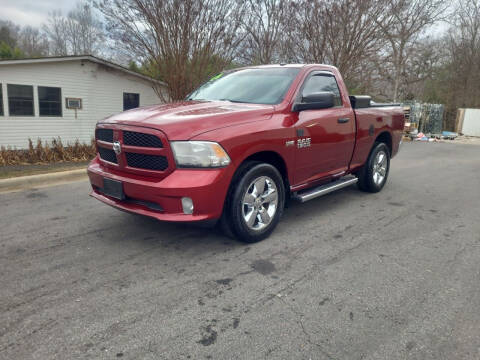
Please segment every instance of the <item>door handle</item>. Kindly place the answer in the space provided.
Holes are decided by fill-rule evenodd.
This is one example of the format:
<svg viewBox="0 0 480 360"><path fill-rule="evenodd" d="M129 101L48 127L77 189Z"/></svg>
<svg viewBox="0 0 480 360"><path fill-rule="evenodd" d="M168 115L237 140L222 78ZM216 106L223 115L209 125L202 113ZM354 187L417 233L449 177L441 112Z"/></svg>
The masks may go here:
<svg viewBox="0 0 480 360"><path fill-rule="evenodd" d="M350 119L348 118L340 118L336 121L338 121L338 123L345 123L349 122Z"/></svg>

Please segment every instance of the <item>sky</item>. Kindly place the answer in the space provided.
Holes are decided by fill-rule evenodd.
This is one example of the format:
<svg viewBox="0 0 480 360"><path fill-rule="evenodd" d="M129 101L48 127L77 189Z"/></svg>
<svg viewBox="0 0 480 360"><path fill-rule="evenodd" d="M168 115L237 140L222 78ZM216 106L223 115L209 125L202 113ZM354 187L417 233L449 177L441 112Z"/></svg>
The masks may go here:
<svg viewBox="0 0 480 360"><path fill-rule="evenodd" d="M49 12L56 10L61 10L63 14L66 14L75 7L76 3L80 0L0 0L0 20L9 20L19 25L24 26L29 25L35 27L41 27L41 25L47 21ZM433 36L445 31L448 27L446 23L439 23L427 31L427 34Z"/></svg>
<svg viewBox="0 0 480 360"><path fill-rule="evenodd" d="M23 26L28 25L36 27L40 27L44 23L45 23L48 17L48 13L54 10L60 10L65 14L75 7L77 0L0 0L0 20L9 20L19 25Z"/></svg>

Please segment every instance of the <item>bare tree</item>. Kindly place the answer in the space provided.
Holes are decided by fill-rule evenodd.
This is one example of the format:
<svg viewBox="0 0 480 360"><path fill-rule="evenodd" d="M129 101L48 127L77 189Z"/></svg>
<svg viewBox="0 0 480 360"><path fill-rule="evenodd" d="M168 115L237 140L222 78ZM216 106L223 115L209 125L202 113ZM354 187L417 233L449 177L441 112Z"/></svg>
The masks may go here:
<svg viewBox="0 0 480 360"><path fill-rule="evenodd" d="M220 71L234 59L242 38L238 32L245 7L243 3L226 0L167 0L163 1L153 0L101 0L95 5L103 14L107 22L107 28L116 40L116 44L143 62L150 62L156 65L160 79L166 83L169 97L174 100L182 99L195 88L209 77Z"/></svg>
<svg viewBox="0 0 480 360"><path fill-rule="evenodd" d="M449 46L450 56L453 64L451 73L455 78L455 82L464 89L462 92L456 92L457 104L460 106L480 107L480 2L473 0L465 0L460 3L455 15L451 30L449 33Z"/></svg>
<svg viewBox="0 0 480 360"><path fill-rule="evenodd" d="M323 16L325 11L326 6L325 2L318 0L313 1L303 1L297 4L292 4L294 20L290 29L289 51L297 61L305 62L329 63L326 47L327 39L324 32L325 25Z"/></svg>
<svg viewBox="0 0 480 360"><path fill-rule="evenodd" d="M434 76L437 69L441 68L444 63L447 55L444 48L444 43L442 39L430 37L424 37L408 48L406 54L406 73L402 74L403 90L402 97L407 100L418 99L425 99L425 86Z"/></svg>
<svg viewBox="0 0 480 360"><path fill-rule="evenodd" d="M443 17L447 8L446 0L389 0L384 2L382 12L387 15L376 22L380 27L388 45L386 52L382 58L380 63L388 65L387 69L392 73L391 77L393 82L392 97L394 101L398 101L402 85L406 85L406 79L409 72L408 65L411 54L410 48L415 47L419 38L427 28L435 23Z"/></svg>
<svg viewBox="0 0 480 360"><path fill-rule="evenodd" d="M50 14L47 24L44 25L44 31L49 39L52 55L59 55L100 54L105 46L105 38L102 23L94 13L92 8L87 2L79 2L74 10L70 11L66 17L62 15L60 11L55 11Z"/></svg>
<svg viewBox="0 0 480 360"><path fill-rule="evenodd" d="M291 17L288 11L288 1L284 0L249 0L243 23L243 26L247 35L242 48L241 58L250 64L267 64L280 61L283 55L283 50L282 43L287 35L286 32L287 22Z"/></svg>
<svg viewBox="0 0 480 360"><path fill-rule="evenodd" d="M438 101L446 104L446 128L455 129L455 120L457 108L480 108L480 3L476 0L461 0L451 20L451 25L443 39L443 44L447 54L446 59L442 67L439 68L434 79L432 82L430 96L435 96Z"/></svg>
<svg viewBox="0 0 480 360"><path fill-rule="evenodd" d="M385 15L378 1L366 0L350 0L336 1L334 0L329 2L325 10L325 29L328 55L330 62L336 65L346 79L355 79L367 70L363 65L378 53L384 43L378 23L383 21Z"/></svg>
<svg viewBox="0 0 480 360"><path fill-rule="evenodd" d="M67 25L67 21L62 15L60 11L54 11L49 13L49 17L47 23L43 27L44 32L48 38L49 42L50 51L51 55L61 56L68 55Z"/></svg>
<svg viewBox="0 0 480 360"><path fill-rule="evenodd" d="M20 32L19 37L19 46L24 53L28 57L38 57L48 55L49 47L47 38L45 34L41 33L39 29L28 26L24 26Z"/></svg>
<svg viewBox="0 0 480 360"><path fill-rule="evenodd" d="M75 9L70 12L67 17L67 29L70 41L71 52L75 54L97 54L101 52L101 49L104 45L104 39L103 24L93 12L94 9L87 3L83 3L79 2Z"/></svg>
<svg viewBox="0 0 480 360"><path fill-rule="evenodd" d="M17 45L18 35L20 31L20 27L12 22L8 21L0 20L0 42L2 42L9 46L9 47L13 48Z"/></svg>
<svg viewBox="0 0 480 360"><path fill-rule="evenodd" d="M353 83L366 70L363 66L370 57L375 56L384 42L377 22L384 17L383 8L374 0L316 0L314 1L305 1L296 6L296 24L292 32L296 41L292 41L294 46L292 51L297 53L300 61L325 63L337 66L349 83Z"/></svg>

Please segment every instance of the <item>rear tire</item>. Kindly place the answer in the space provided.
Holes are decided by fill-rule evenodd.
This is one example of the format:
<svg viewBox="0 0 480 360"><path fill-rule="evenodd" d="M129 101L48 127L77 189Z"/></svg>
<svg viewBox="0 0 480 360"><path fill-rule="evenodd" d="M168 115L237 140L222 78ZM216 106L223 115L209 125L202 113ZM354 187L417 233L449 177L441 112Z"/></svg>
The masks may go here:
<svg viewBox="0 0 480 360"><path fill-rule="evenodd" d="M285 202L285 189L282 177L278 170L272 165L266 163L252 162L244 163L239 170L234 179L230 188L230 192L226 202L223 217L223 227L228 224L229 229L235 238L245 242L252 243L260 241L268 237L273 231L277 225L283 213Z"/></svg>
<svg viewBox="0 0 480 360"><path fill-rule="evenodd" d="M375 142L366 163L357 174L358 179L358 188L363 191L374 193L381 191L387 181L390 165L390 152L387 145L385 143Z"/></svg>

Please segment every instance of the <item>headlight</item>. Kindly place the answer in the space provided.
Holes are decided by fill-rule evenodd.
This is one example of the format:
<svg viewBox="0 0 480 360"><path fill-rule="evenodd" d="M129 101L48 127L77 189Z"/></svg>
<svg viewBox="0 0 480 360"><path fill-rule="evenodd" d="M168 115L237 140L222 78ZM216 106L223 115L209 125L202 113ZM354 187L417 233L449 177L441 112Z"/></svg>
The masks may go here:
<svg viewBox="0 0 480 360"><path fill-rule="evenodd" d="M170 143L172 148L177 166L183 168L202 167L222 167L230 164L230 158L223 148L218 143L203 141L174 141Z"/></svg>

